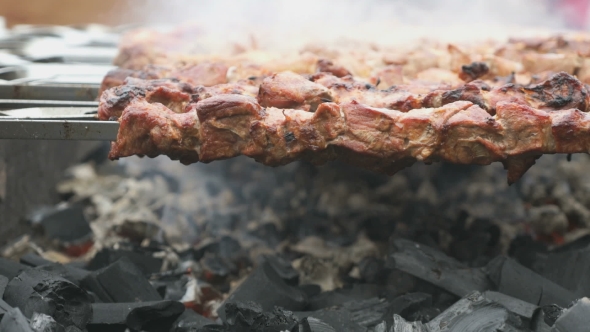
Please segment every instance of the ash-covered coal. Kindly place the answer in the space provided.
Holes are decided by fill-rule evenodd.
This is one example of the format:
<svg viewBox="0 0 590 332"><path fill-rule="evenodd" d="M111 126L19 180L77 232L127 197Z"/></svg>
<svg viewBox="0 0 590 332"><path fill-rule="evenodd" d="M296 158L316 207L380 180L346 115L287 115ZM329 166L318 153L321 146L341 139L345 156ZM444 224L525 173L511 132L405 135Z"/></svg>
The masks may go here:
<svg viewBox="0 0 590 332"><path fill-rule="evenodd" d="M205 165L182 166L162 159L129 159L119 163L81 164L70 169L58 189L65 199L60 206L37 214L40 231L22 238L1 250L0 285L7 284L0 305L0 315L8 317L5 324L54 325L91 331L122 331L126 329L164 331L465 331L492 329L510 331L560 331L590 316L585 298L590 296L586 280L589 263L590 186L585 171L590 163L589 157L577 155L569 163L564 156L544 156L539 165L514 186L506 186L501 166L473 167L446 165L415 167L390 178L334 163L320 168L303 163L272 169L241 158ZM62 222L81 226L68 241L54 231Z"/></svg>

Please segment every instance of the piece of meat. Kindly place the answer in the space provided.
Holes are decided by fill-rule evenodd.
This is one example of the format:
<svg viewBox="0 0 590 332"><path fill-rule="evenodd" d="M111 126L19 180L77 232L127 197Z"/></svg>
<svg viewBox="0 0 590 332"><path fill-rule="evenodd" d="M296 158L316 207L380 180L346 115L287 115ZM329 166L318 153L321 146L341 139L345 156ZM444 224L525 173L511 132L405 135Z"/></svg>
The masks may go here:
<svg viewBox="0 0 590 332"><path fill-rule="evenodd" d="M458 101L436 108L423 108L405 112L371 107L354 102L339 105L333 102L321 103L314 113L295 109L263 108L251 97L236 95L219 95L192 104L186 113L175 113L161 104L151 104L143 100L133 100L123 113L117 140L113 145L109 157L115 159L133 155L143 155L151 157L162 154L186 164L199 161L206 162L242 155L250 157L266 165L277 166L301 159L317 164L336 159L375 171L392 174L416 161L428 163L443 161L454 163L486 165L495 162L502 162L508 170L509 183L516 181L534 162L541 154L566 153L587 153L590 146L590 114L574 109L548 111L536 109L524 104L508 101L498 102L495 116L469 101Z"/></svg>
<svg viewBox="0 0 590 332"><path fill-rule="evenodd" d="M486 63L482 62L474 62L468 65L463 65L459 74L459 78L466 82L470 82L481 78L489 73L490 69Z"/></svg>
<svg viewBox="0 0 590 332"><path fill-rule="evenodd" d="M327 88L319 84L310 81L299 75L292 72L283 72L274 75L263 80L259 88L258 101L263 107L292 108L301 109L314 112L318 105L324 102L332 101L332 96Z"/></svg>
<svg viewBox="0 0 590 332"><path fill-rule="evenodd" d="M144 99L148 102L155 103L161 103L174 112L181 113L191 99L193 91L193 86L173 80L144 80L131 78L127 78L124 85L109 89L102 93L99 100L98 117L101 120L107 120L120 117L122 112L130 103L136 99Z"/></svg>
<svg viewBox="0 0 590 332"><path fill-rule="evenodd" d="M347 69L341 66L335 65L332 61L325 59L320 59L317 63L317 72L324 72L329 73L337 77L342 77L352 75Z"/></svg>
<svg viewBox="0 0 590 332"><path fill-rule="evenodd" d="M188 101L196 102L220 94L237 94L251 96L255 96L262 107L270 107L299 109L313 112L322 103L333 101L340 104L356 101L367 106L397 110L405 112L421 108L439 107L458 101L470 101L493 115L496 111L496 103L507 100L531 106L533 108L553 110L575 108L586 112L590 104L588 92L585 86L574 77L566 73L559 73L538 84L529 85L507 84L492 88L485 81L477 80L454 87L449 85L433 85L426 83L414 82L410 84L394 86L386 90L376 89L373 85L356 80L349 76L339 78L327 73L319 73L306 78L291 72L283 72L264 79L258 88L257 82L250 80L210 87L184 85L160 80L153 86L146 80L137 87L123 86L105 92L101 98L99 114L100 120L118 116L132 98L145 98L150 102L159 102L170 107L174 112L183 112ZM170 95L170 100L165 99L166 94Z"/></svg>

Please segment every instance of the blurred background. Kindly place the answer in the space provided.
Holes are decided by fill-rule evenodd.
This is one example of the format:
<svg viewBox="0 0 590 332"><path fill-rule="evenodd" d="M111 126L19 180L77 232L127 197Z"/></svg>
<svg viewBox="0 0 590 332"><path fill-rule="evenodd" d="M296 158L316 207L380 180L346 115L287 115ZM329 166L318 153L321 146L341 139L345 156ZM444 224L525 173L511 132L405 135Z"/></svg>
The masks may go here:
<svg viewBox="0 0 590 332"><path fill-rule="evenodd" d="M329 24L337 24L331 28L351 27L360 22L373 21L399 22L435 26L471 23L475 25L491 24L533 26L548 28L562 27L580 29L588 28L588 0L448 0L444 1L430 0L402 1L404 0L338 1L325 0L313 1L308 0L294 1L285 0L271 1L256 0L244 1L222 0L218 1L204 0L191 1L187 0L140 0L136 1L120 0L87 1L69 0L46 0L40 1L24 0L0 0L0 16L4 16L9 27L18 24L52 24L71 25L93 23L112 25L153 22L162 23L176 23L187 20L205 21L219 27L233 26L240 23L259 24L271 23L275 26L288 27L292 29L302 28L311 24L315 26L320 24L330 30Z"/></svg>

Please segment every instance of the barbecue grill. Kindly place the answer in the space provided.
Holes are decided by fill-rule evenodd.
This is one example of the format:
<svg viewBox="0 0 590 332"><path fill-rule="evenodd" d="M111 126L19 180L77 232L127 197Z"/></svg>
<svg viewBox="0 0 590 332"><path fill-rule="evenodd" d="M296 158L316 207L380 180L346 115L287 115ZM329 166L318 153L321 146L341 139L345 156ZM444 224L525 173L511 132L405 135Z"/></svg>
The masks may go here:
<svg viewBox="0 0 590 332"><path fill-rule="evenodd" d="M12 318L15 324L37 326L66 325L98 332L129 328L152 331L291 331L428 332L486 330L489 326L514 331L580 331L580 323L590 317L590 288L586 280L590 269L590 207L590 189L584 170L590 159L576 154L571 163L563 156L547 156L514 186L507 187L502 166L418 165L391 178L334 162L318 168L304 162L270 169L243 158L218 162L216 166L200 164L185 166L167 160L127 158L117 163L106 162L105 151L117 137L120 122L97 120L99 88L116 55L118 37L125 28L18 26L0 38L0 77L0 245L0 314ZM50 290L34 309L15 312L11 307L30 308L41 288ZM68 305L50 307L56 296Z"/></svg>

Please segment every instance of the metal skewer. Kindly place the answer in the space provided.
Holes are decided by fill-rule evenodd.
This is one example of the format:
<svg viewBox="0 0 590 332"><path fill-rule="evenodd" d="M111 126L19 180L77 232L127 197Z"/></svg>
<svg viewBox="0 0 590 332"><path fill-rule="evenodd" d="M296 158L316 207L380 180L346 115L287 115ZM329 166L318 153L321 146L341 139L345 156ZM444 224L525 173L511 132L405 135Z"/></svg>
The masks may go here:
<svg viewBox="0 0 590 332"><path fill-rule="evenodd" d="M117 134L119 127L119 123L115 121L100 121L96 120L96 108L29 108L0 112L0 139L23 139L46 140L103 140L112 141L116 140Z"/></svg>

